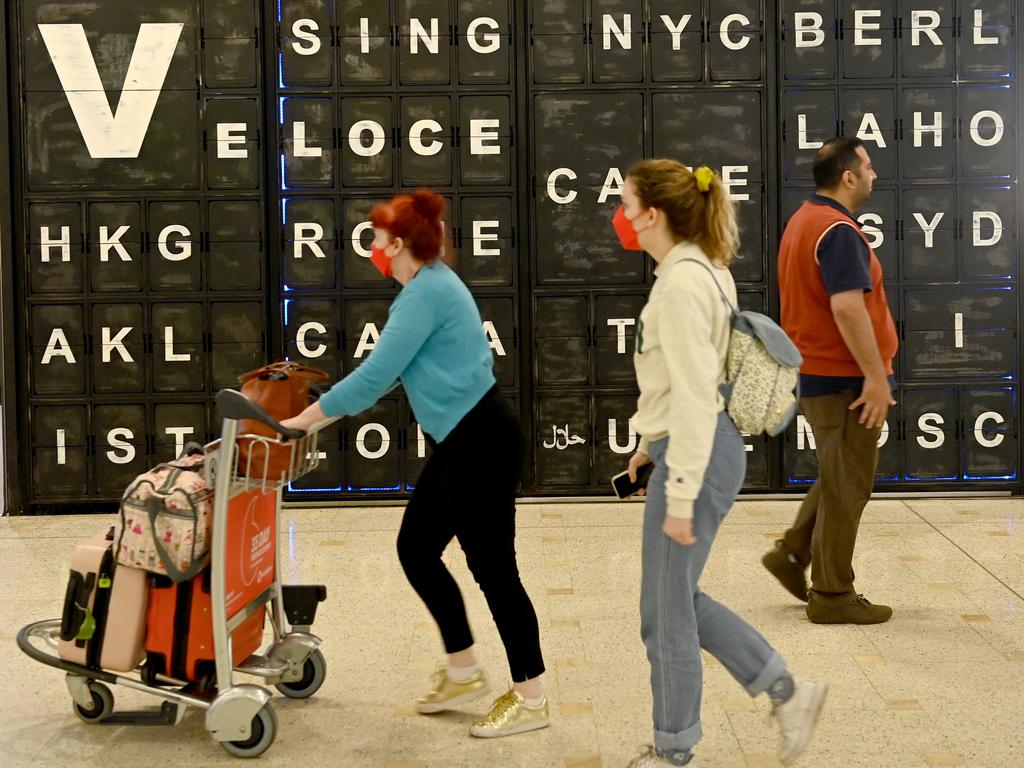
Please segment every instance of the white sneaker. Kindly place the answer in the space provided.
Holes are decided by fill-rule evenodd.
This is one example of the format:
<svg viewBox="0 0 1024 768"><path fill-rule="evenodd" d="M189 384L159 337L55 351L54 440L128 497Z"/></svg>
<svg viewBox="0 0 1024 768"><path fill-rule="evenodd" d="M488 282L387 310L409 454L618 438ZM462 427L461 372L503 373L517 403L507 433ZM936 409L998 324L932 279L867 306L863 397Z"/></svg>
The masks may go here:
<svg viewBox="0 0 1024 768"><path fill-rule="evenodd" d="M658 755L653 744L642 748L640 754L627 765L627 768L675 768L674 764ZM687 764L688 768L696 768L692 758Z"/></svg>
<svg viewBox="0 0 1024 768"><path fill-rule="evenodd" d="M828 690L828 683L802 679L794 676L794 693L786 703L773 705L772 715L777 718L780 728L782 739L779 756L784 765L789 766L797 760L811 740Z"/></svg>

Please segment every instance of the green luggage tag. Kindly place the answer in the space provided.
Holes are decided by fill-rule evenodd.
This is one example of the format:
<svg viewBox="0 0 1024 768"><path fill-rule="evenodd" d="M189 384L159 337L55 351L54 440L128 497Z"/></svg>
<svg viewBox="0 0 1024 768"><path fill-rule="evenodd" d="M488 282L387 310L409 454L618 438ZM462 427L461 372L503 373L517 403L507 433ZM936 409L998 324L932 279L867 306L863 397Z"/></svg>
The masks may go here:
<svg viewBox="0 0 1024 768"><path fill-rule="evenodd" d="M92 613L88 608L84 608L76 603L76 606L86 614L74 639L77 641L88 641L92 639L96 629L96 622Z"/></svg>
<svg viewBox="0 0 1024 768"><path fill-rule="evenodd" d="M104 575L99 578L98 583L98 588L103 589L109 589L112 585L112 579L108 576Z"/></svg>

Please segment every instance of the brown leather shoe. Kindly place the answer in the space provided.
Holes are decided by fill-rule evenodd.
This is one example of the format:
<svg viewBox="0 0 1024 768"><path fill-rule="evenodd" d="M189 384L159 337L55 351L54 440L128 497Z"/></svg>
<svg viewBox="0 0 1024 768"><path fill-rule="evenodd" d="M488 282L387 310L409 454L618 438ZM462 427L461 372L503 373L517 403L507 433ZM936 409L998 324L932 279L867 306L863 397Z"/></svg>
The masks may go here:
<svg viewBox="0 0 1024 768"><path fill-rule="evenodd" d="M796 557L781 541L777 541L774 549L762 557L762 565L796 598L804 602L808 601L808 592L804 566L799 561Z"/></svg>
<svg viewBox="0 0 1024 768"><path fill-rule="evenodd" d="M858 595L845 605L834 606L825 603L811 594L806 610L807 617L812 623L821 624L850 624L867 625L885 623L892 615L892 608L888 606L871 604L863 595Z"/></svg>

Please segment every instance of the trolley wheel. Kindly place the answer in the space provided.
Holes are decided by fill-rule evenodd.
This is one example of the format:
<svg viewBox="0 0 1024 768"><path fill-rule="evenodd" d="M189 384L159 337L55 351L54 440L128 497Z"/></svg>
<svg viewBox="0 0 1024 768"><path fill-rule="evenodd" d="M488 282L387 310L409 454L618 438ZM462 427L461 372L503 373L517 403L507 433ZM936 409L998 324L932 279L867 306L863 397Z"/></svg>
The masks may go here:
<svg viewBox="0 0 1024 768"><path fill-rule="evenodd" d="M273 710L268 702L257 714L252 720L250 738L243 741L235 741L221 742L221 746L233 756L243 758L254 758L264 753L271 745L276 737L277 721Z"/></svg>
<svg viewBox="0 0 1024 768"><path fill-rule="evenodd" d="M110 689L102 683L91 681L86 685L92 697L92 706L88 708L82 707L79 703L74 703L75 714L85 723L94 724L100 722L112 713L114 704L114 698Z"/></svg>
<svg viewBox="0 0 1024 768"><path fill-rule="evenodd" d="M326 662L321 651L317 648L306 659L303 666L303 677L296 681L279 683L275 686L279 692L290 698L297 699L302 699L310 697L320 689L326 677Z"/></svg>

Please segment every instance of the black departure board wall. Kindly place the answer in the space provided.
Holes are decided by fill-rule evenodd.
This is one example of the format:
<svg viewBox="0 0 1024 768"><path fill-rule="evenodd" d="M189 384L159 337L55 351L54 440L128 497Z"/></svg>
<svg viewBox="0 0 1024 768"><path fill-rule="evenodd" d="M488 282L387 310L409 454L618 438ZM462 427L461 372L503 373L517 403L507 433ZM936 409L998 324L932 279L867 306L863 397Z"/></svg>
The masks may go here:
<svg viewBox="0 0 1024 768"><path fill-rule="evenodd" d="M398 287L369 264L371 206L400 192L427 185L447 198L448 258L477 298L501 390L521 415L528 443L523 493L562 496L602 494L637 444L630 422L637 393L632 365L636 320L654 278L650 258L620 249L610 224L628 167L643 157L666 156L719 171L738 206L743 244L733 269L744 308L777 311L776 244L787 219L811 190L810 163L819 144L836 134L861 136L880 175L871 202L857 215L880 257L900 338L898 401L882 437L879 487L894 491L1019 488L1019 125L1017 10L1012 0L459 0L103 0L83 5L17 0L6 14L11 128L4 283L4 382L9 509L42 510L112 502L136 472L219 430L211 396L249 369L284 355L343 377L372 353ZM324 435L321 468L288 490L294 500L398 498L410 492L430 450L400 389ZM813 435L802 418L778 440L747 437L748 491L800 490L815 477Z"/></svg>

